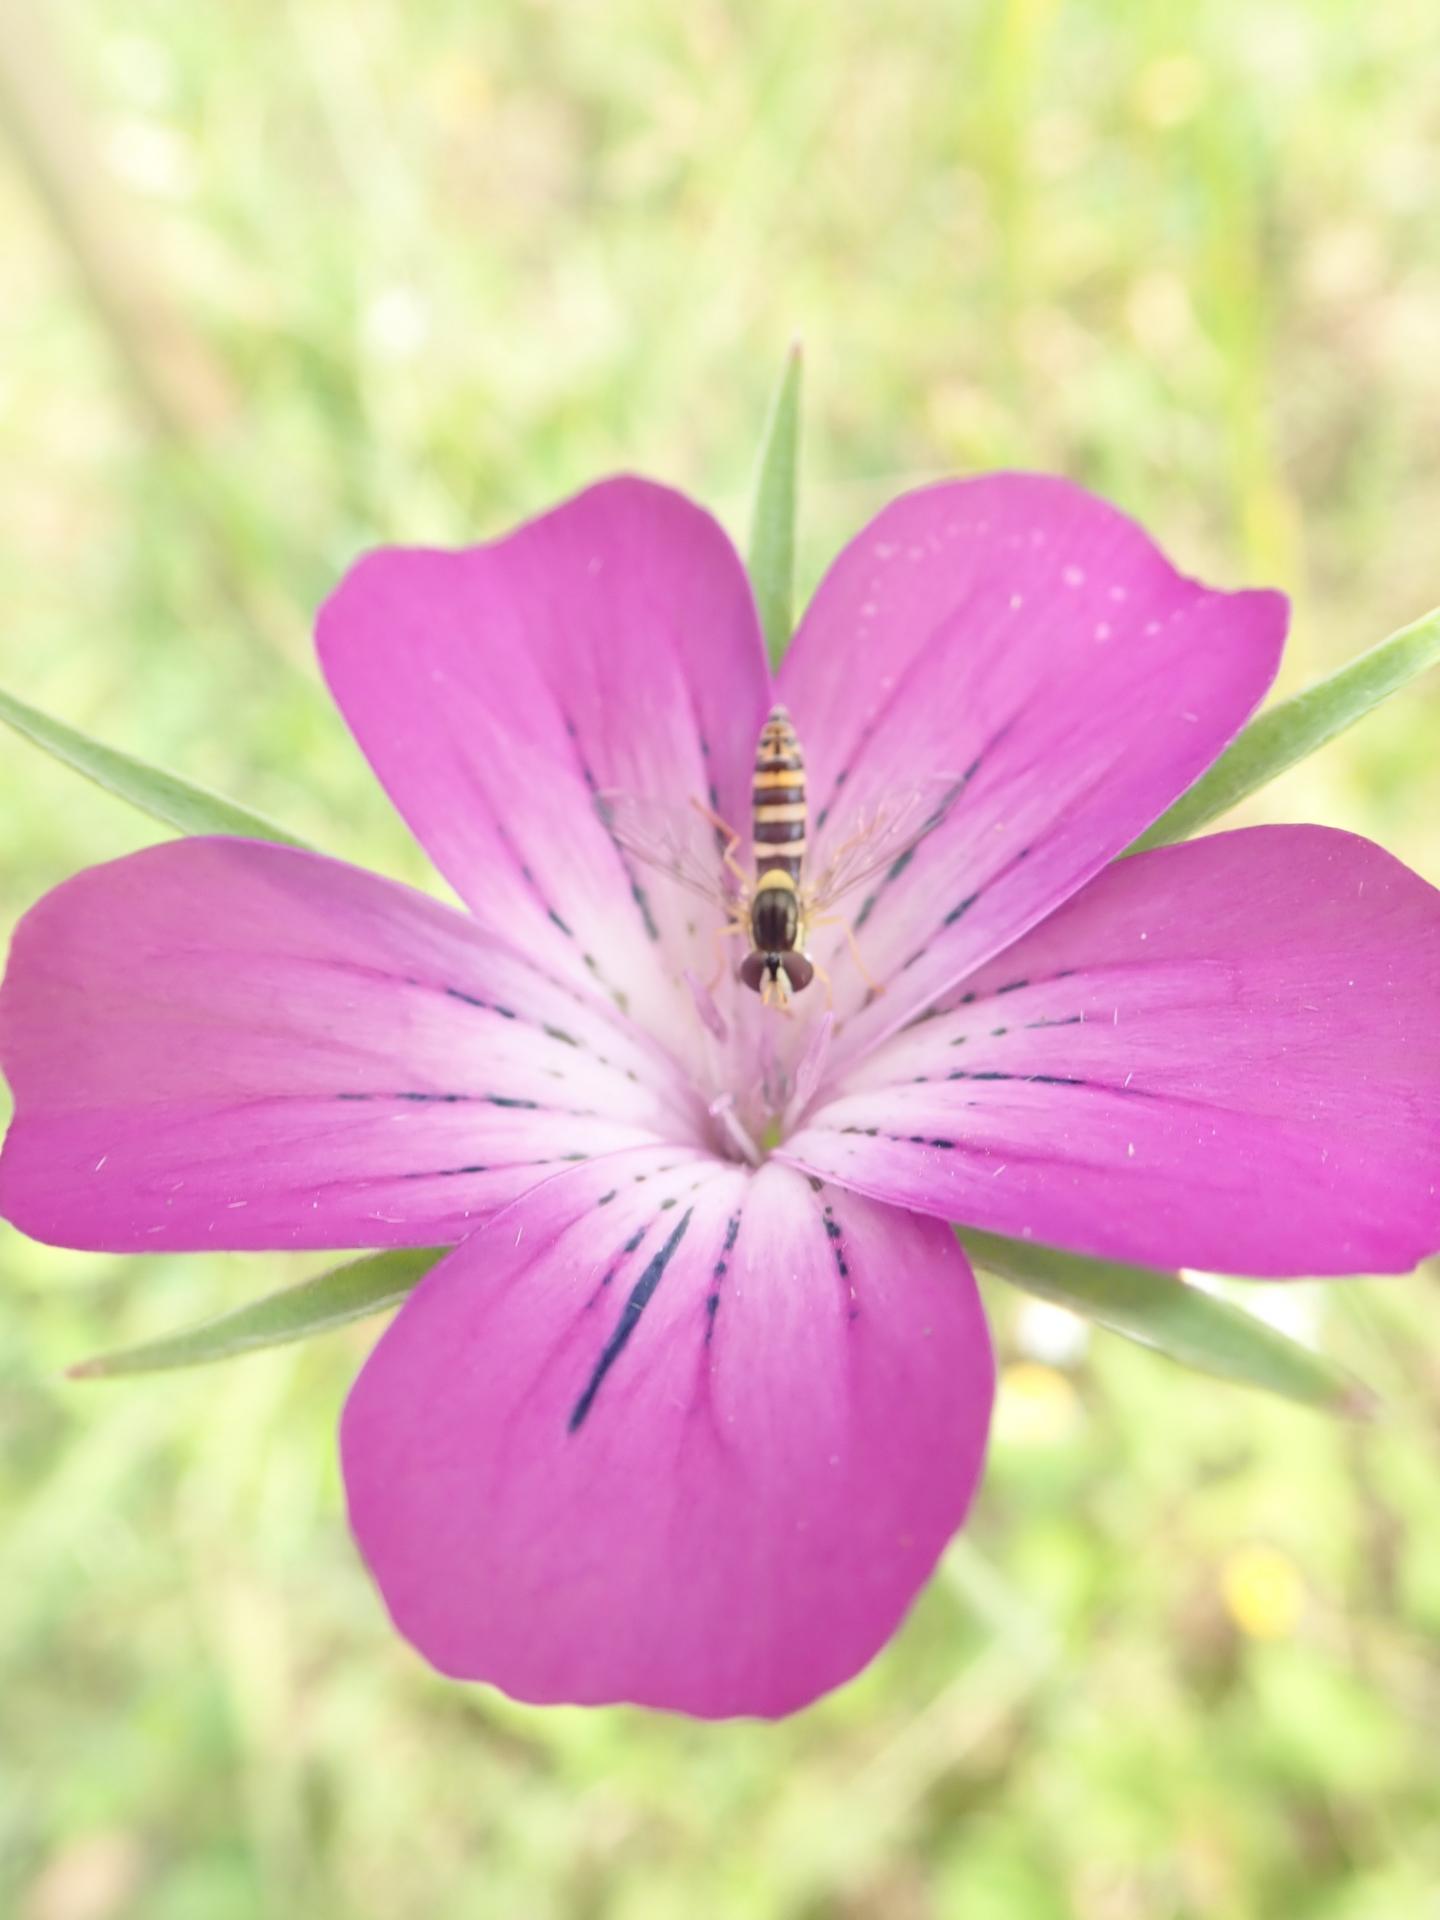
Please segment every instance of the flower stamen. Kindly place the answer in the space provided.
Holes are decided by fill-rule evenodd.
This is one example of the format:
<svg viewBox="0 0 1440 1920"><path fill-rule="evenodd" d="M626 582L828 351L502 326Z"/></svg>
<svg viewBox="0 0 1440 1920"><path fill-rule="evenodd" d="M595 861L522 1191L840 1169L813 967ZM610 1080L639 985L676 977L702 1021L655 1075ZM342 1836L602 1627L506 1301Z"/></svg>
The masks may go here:
<svg viewBox="0 0 1440 1920"><path fill-rule="evenodd" d="M764 1163L765 1153L745 1127L737 1114L733 1095L725 1092L709 1104L707 1111L710 1117L718 1121L729 1143L745 1161L757 1167Z"/></svg>

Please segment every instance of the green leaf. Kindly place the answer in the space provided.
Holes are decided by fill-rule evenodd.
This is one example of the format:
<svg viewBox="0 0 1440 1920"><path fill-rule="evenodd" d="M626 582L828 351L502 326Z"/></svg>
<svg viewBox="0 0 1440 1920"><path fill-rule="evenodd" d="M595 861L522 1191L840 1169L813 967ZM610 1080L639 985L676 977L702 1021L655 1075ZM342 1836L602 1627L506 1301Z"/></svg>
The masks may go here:
<svg viewBox="0 0 1440 1920"><path fill-rule="evenodd" d="M1324 680L1257 716L1211 767L1129 848L1131 853L1185 839L1346 730L1393 693L1440 660L1440 608L1386 638Z"/></svg>
<svg viewBox="0 0 1440 1920"><path fill-rule="evenodd" d="M1194 1369L1332 1412L1364 1417L1374 1409L1374 1395L1354 1376L1237 1307L1163 1271L1067 1253L969 1228L955 1229L974 1265Z"/></svg>
<svg viewBox="0 0 1440 1920"><path fill-rule="evenodd" d="M398 1305L449 1248L395 1249L359 1258L180 1333L79 1363L67 1370L72 1378L91 1379L202 1365L277 1345L302 1340Z"/></svg>
<svg viewBox="0 0 1440 1920"><path fill-rule="evenodd" d="M772 666L777 668L790 641L793 622L795 537L802 359L799 343L792 345L766 421L757 470L749 549L749 572Z"/></svg>
<svg viewBox="0 0 1440 1920"><path fill-rule="evenodd" d="M302 848L306 843L259 815L118 750L106 746L10 694L0 691L0 720L63 763L149 815L186 834L220 834L267 840Z"/></svg>

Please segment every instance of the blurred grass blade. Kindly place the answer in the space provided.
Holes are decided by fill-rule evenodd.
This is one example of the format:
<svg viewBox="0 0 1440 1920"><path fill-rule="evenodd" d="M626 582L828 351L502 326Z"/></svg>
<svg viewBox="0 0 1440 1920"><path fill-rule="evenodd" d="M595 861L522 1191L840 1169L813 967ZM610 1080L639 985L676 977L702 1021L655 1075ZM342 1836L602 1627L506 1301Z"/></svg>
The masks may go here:
<svg viewBox="0 0 1440 1920"><path fill-rule="evenodd" d="M40 748L122 800L183 833L228 835L267 840L303 849L306 843L259 815L121 751L106 746L10 694L0 691L0 719Z"/></svg>
<svg viewBox="0 0 1440 1920"><path fill-rule="evenodd" d="M1166 1272L1067 1253L968 1228L956 1230L973 1264L1191 1368L1335 1413L1363 1417L1375 1403L1369 1389L1343 1369L1238 1308Z"/></svg>
<svg viewBox="0 0 1440 1920"><path fill-rule="evenodd" d="M1207 771L1127 850L1131 853L1185 839L1340 734L1430 666L1440 662L1440 608L1383 640L1324 680L1259 715Z"/></svg>
<svg viewBox="0 0 1440 1920"><path fill-rule="evenodd" d="M175 1335L81 1362L66 1370L71 1378L93 1379L202 1365L277 1345L306 1339L399 1304L449 1248L394 1249L359 1258Z"/></svg>
<svg viewBox="0 0 1440 1920"><path fill-rule="evenodd" d="M749 548L749 571L772 666L777 668L791 638L794 606L794 569L802 359L799 343L792 346L766 422L757 471Z"/></svg>

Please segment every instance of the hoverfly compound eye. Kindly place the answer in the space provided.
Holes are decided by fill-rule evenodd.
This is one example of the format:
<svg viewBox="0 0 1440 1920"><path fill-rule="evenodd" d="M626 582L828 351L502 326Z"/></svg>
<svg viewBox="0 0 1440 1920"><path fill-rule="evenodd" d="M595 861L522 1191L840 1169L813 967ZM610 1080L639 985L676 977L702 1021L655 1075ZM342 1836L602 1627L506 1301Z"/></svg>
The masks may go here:
<svg viewBox="0 0 1440 1920"><path fill-rule="evenodd" d="M793 951L777 957L793 991L798 993L808 986L815 977L815 967L806 955L797 951Z"/></svg>
<svg viewBox="0 0 1440 1920"><path fill-rule="evenodd" d="M752 950L742 958L739 973L740 981L744 986L757 993L761 992L766 976L766 956L759 952Z"/></svg>

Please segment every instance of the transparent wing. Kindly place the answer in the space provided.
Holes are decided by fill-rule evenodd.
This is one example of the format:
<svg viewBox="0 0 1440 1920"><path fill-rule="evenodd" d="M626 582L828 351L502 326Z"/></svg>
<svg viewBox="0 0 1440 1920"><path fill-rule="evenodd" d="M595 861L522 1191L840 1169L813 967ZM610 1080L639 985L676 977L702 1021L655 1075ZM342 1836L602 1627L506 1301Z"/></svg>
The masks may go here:
<svg viewBox="0 0 1440 1920"><path fill-rule="evenodd" d="M942 823L966 784L962 775L941 774L928 778L917 786L887 796L868 812L857 814L841 828L838 846L807 892L807 912L822 911L913 854L926 837Z"/></svg>
<svg viewBox="0 0 1440 1920"><path fill-rule="evenodd" d="M740 894L739 881L723 861L726 838L695 802L674 802L623 790L603 790L595 795L596 810L604 827L621 850L636 861L670 876L673 880L728 912Z"/></svg>

